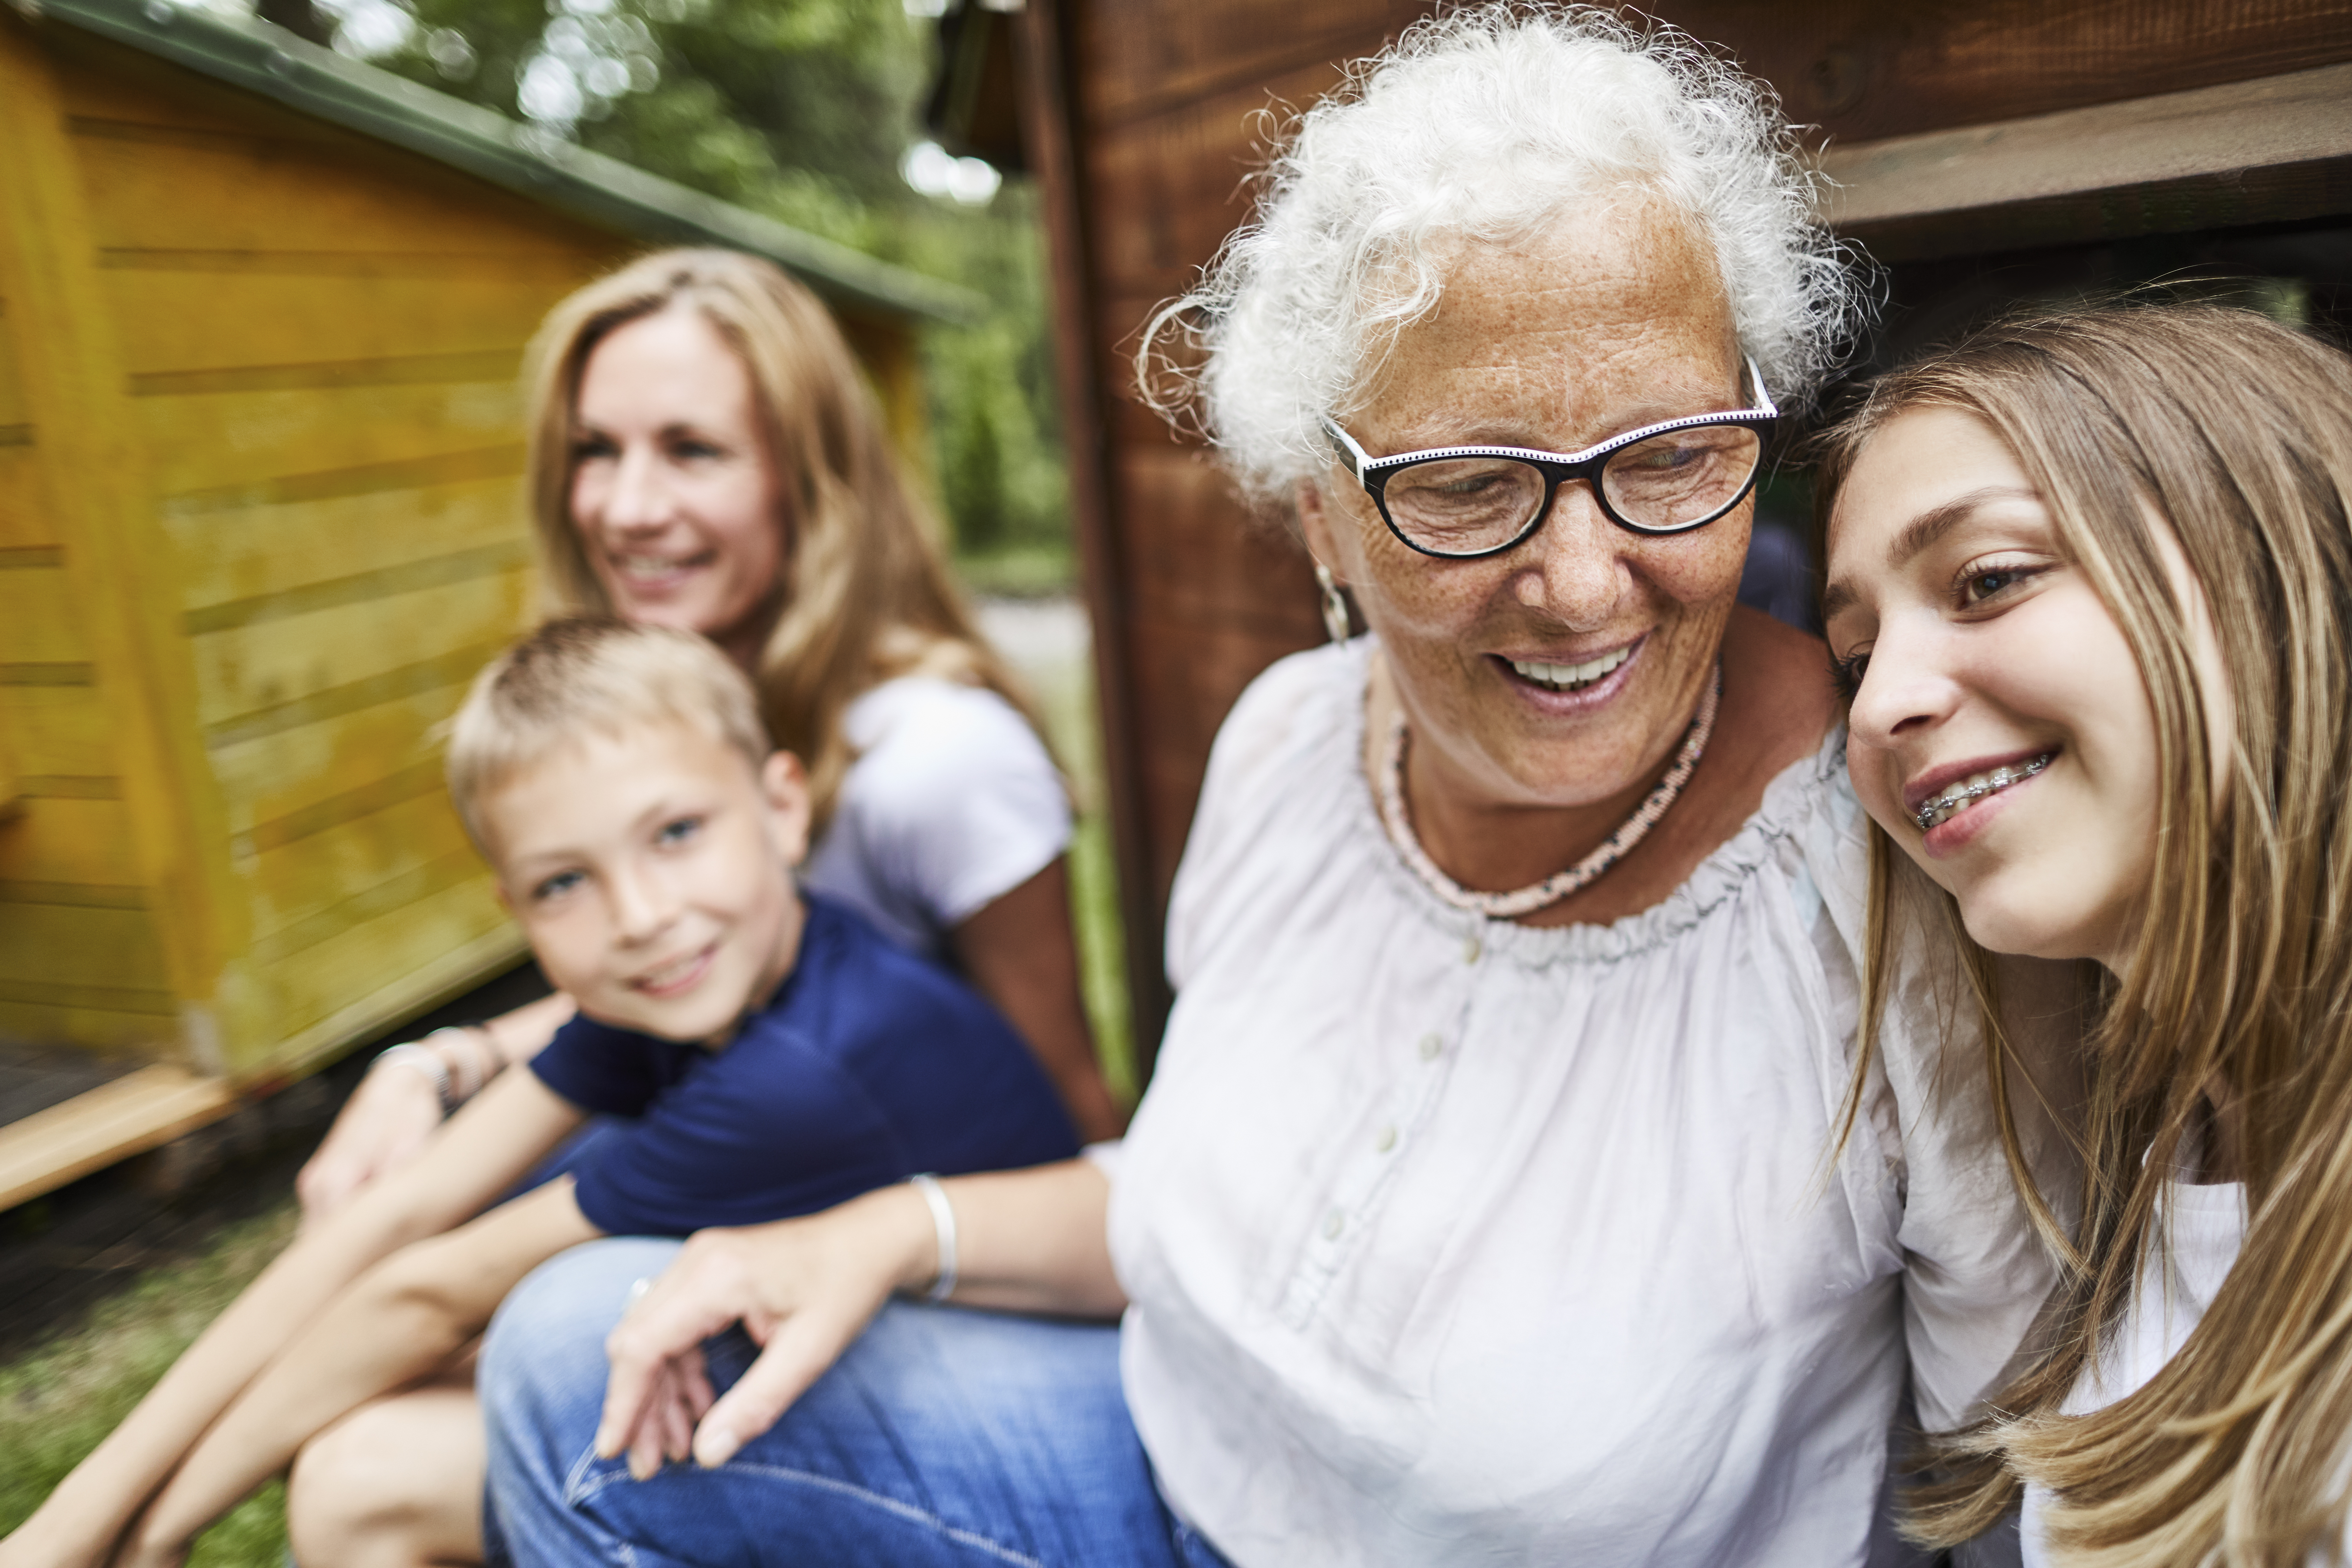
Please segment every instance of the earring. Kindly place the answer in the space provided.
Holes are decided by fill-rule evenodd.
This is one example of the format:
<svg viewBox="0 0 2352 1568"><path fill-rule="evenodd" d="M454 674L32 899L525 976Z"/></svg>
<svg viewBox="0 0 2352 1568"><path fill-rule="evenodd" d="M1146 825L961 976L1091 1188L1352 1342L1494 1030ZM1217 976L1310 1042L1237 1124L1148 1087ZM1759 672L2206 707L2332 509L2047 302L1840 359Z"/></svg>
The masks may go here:
<svg viewBox="0 0 2352 1568"><path fill-rule="evenodd" d="M1348 606L1329 569L1318 561L1313 569L1321 592L1321 614L1329 639L1335 643L1344 643L1349 640L1350 628Z"/></svg>

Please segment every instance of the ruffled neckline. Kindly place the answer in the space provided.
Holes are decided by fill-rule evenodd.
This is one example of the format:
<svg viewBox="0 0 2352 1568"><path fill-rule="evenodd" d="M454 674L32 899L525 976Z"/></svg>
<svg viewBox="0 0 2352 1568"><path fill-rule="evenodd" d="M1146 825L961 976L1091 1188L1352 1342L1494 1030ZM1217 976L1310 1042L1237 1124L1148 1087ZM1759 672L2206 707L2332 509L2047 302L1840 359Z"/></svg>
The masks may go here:
<svg viewBox="0 0 2352 1568"><path fill-rule="evenodd" d="M1434 928L1457 939L1477 938L1483 952L1504 957L1525 967L1621 962L1663 946L1695 929L1776 857L1780 845L1817 817L1843 773L1845 731L1836 727L1814 753L1790 763L1768 784L1758 809L1658 904L1607 923L1534 927L1461 910L1444 902L1415 876L1390 838L1381 819L1372 784L1363 769L1369 657L1377 638L1368 633L1337 650L1339 678L1324 687L1324 700L1337 703L1334 725L1349 780L1341 831L1378 868L1410 906Z"/></svg>

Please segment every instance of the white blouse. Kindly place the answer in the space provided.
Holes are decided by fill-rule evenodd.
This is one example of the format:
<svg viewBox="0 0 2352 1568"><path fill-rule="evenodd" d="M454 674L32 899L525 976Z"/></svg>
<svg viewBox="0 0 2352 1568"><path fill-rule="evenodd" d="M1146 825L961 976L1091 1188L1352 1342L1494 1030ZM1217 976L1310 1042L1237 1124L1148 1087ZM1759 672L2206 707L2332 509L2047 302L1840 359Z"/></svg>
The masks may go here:
<svg viewBox="0 0 2352 1568"><path fill-rule="evenodd" d="M1248 689L1220 732L1171 904L1168 960L1179 994L1150 1089L1111 1169L1110 1246L1131 1305L1122 1342L1127 1395L1168 1500L1243 1568L1468 1562L1816 1568L1901 1559L1879 1505L1908 1352L1917 1413L1930 1426L1956 1425L1995 1382L2053 1277L2014 1195L1969 1056L1931 1092L1938 1012L1919 963L1906 969L1853 1136L1833 1166L1826 1158L1853 1064L1865 851L1838 738L1773 780L1757 814L1660 906L1610 925L1534 929L1453 911L1414 881L1382 833L1360 763L1368 642L1286 658Z"/></svg>
<svg viewBox="0 0 2352 1568"><path fill-rule="evenodd" d="M2065 1415L2087 1415L2137 1393L2179 1352L2213 1301L2241 1251L2247 1223L2245 1187L2238 1183L2203 1184L2175 1181L2159 1190L2152 1235L2123 1317L2103 1340L2096 1363L2086 1368L2060 1408ZM2050 1497L2046 1488L2030 1482L2024 1489L2021 1532L2024 1568L2044 1568L2050 1560L2043 1536Z"/></svg>
<svg viewBox="0 0 2352 1568"><path fill-rule="evenodd" d="M802 870L803 886L855 907L900 946L929 957L942 954L948 932L979 909L1037 874L1065 850L1071 835L1071 811L1065 785L1040 738L1017 710L995 691L931 677L904 677L879 684L853 701L844 716L845 733L857 754L842 784L832 820Z"/></svg>

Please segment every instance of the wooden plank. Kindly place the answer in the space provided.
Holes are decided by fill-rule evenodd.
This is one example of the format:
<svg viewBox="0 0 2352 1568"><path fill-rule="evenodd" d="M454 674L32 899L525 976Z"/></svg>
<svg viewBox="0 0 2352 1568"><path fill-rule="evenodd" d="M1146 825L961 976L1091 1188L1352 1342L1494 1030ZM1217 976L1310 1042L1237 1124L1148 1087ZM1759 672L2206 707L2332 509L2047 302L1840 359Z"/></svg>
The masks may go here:
<svg viewBox="0 0 2352 1568"><path fill-rule="evenodd" d="M405 911L398 918L425 927L428 939L403 950L415 959L414 965L369 990L328 995L329 1010L306 1026L252 1054L253 1072L277 1076L295 1076L339 1055L348 1047L446 1002L512 966L528 950L520 931L491 906L486 913L474 889L462 889L445 896L451 907ZM439 945L446 938L478 924L479 929L453 946ZM471 919L452 920L449 910L462 906ZM285 966L289 971L306 960L295 960Z"/></svg>
<svg viewBox="0 0 2352 1568"><path fill-rule="evenodd" d="M1139 709L1130 650L1123 635L1127 608L1124 541L1116 519L1104 440L1104 388L1095 375L1092 347L1084 335L1095 291L1090 258L1088 197L1072 103L1087 61L1064 54L1068 0L1028 0L1018 18L1017 45L1025 86L1022 101L1024 146L1038 185L1059 324L1054 349L1084 594L1095 631L1092 643L1112 847L1117 866L1137 1080L1147 1083L1171 1000L1161 953L1164 908L1148 876L1150 850L1142 784L1145 717Z"/></svg>
<svg viewBox="0 0 2352 1568"><path fill-rule="evenodd" d="M506 271L527 268L554 279L585 279L626 251L618 239L598 243L583 230L520 199L459 184L457 176L416 159L422 177L385 178L280 141L251 136L175 136L127 121L82 118L71 122L75 145L94 190L96 230L102 249L127 251L191 249L485 258L436 264L473 269L492 258ZM240 200L206 205L189 200L189 188L239 190Z"/></svg>
<svg viewBox="0 0 2352 1568"><path fill-rule="evenodd" d="M628 243L418 156L88 35L58 27L47 41L56 66L63 117L102 192L93 198L102 246L203 245L268 249L414 249L421 224L471 234L470 250L560 250L617 258ZM245 199L207 208L190 202L173 171L207 158ZM173 152L181 161L137 155L140 150Z"/></svg>
<svg viewBox="0 0 2352 1568"><path fill-rule="evenodd" d="M1828 207L1832 222L1888 260L2305 218L2352 209L2352 64L2339 64L2276 77L1999 122L1829 148L1821 165L1837 184Z"/></svg>
<svg viewBox="0 0 2352 1568"><path fill-rule="evenodd" d="M333 383L323 375L311 386L144 395L135 383L131 389L140 428L154 455L154 483L164 495L256 485L284 476L360 467L510 444L522 437L521 406L512 380L521 350L515 347L482 356L402 356L391 361L331 362L310 366L250 367L260 372L355 370L395 376L404 365L449 363L453 372L473 361L475 376L415 384Z"/></svg>
<svg viewBox="0 0 2352 1568"><path fill-rule="evenodd" d="M2136 0L2130 5L2049 4L2044 0L1916 0L1893 6L1877 0L1810 0L1804 6L1759 5L1753 0L1681 0L1671 12L1674 23L1731 54L1780 89L1794 119L1816 123L1832 142L1864 141L2115 102L2352 60L2352 0Z"/></svg>
<svg viewBox="0 0 2352 1568"><path fill-rule="evenodd" d="M255 960L265 963L324 941L344 923L355 922L485 871L445 794L436 788L259 852L245 866L255 897Z"/></svg>
<svg viewBox="0 0 2352 1568"><path fill-rule="evenodd" d="M131 271L97 272L125 353L124 369L129 375L389 358L405 355L505 353L526 339L567 289L543 279L365 279Z"/></svg>
<svg viewBox="0 0 2352 1568"><path fill-rule="evenodd" d="M49 1001L14 1000L0 994L0 1032L19 1040L39 1042L72 1042L79 1049L151 1058L170 1054L181 1025L177 1013L144 1012L68 1005Z"/></svg>
<svg viewBox="0 0 2352 1568"><path fill-rule="evenodd" d="M1359 0L1305 0L1272 7L1258 0L1204 0L1176 6L1157 0L1127 0L1076 9L1073 56L1087 62L1079 81L1078 114L1091 139L1109 127L1232 92L1256 93L1264 105L1263 85L1300 70L1369 54L1428 9L1423 5Z"/></svg>
<svg viewBox="0 0 2352 1568"><path fill-rule="evenodd" d="M373 704L337 696L373 689L408 671L439 670L446 660L461 681L488 659L477 650L502 647L523 626L529 606L529 575L518 565L496 574L426 590L228 627L193 639L201 688L197 717L217 744L262 724L291 726Z"/></svg>
<svg viewBox="0 0 2352 1568"><path fill-rule="evenodd" d="M7 733L20 770L20 781L34 795L33 780L50 777L112 777L117 772L116 754L104 703L94 688L0 688L0 732Z"/></svg>
<svg viewBox="0 0 2352 1568"><path fill-rule="evenodd" d="M1153 447L1121 447L1114 455L1116 482L1123 499L1129 616L1122 629L1138 678L1138 705L1152 716L1151 740L1141 772L1150 853L1144 872L1156 897L1165 900L1188 830L1211 741L1242 689L1276 658L1322 640L1318 595L1305 552L1288 535L1245 518L1224 479L1204 454L1163 441Z"/></svg>
<svg viewBox="0 0 2352 1568"><path fill-rule="evenodd" d="M1129 638L1139 671L1138 704L1153 715L1153 731L1142 768L1143 813L1150 827L1148 894L1163 909L1192 820L1210 745L1236 696L1257 673L1300 645L1297 637L1262 635L1247 624L1204 624L1187 618L1165 618L1139 613L1130 624Z"/></svg>
<svg viewBox="0 0 2352 1568"><path fill-rule="evenodd" d="M509 538L446 553L323 580L290 584L263 593L191 607L182 618L183 629L196 636L421 593L448 592L495 576L529 573L533 565L530 545L521 539Z"/></svg>
<svg viewBox="0 0 2352 1568"><path fill-rule="evenodd" d="M83 613L60 559L47 569L7 570L5 556L0 556L0 664L36 662L87 662L90 658L89 645L82 631Z"/></svg>
<svg viewBox="0 0 2352 1568"><path fill-rule="evenodd" d="M47 502L37 461L37 427L29 424L0 426L0 549L53 544L58 539L57 522Z"/></svg>
<svg viewBox="0 0 2352 1568"><path fill-rule="evenodd" d="M0 900L0 984L14 989L26 984L84 989L92 993L139 992L163 999L168 1011L172 994L153 915L148 910Z"/></svg>
<svg viewBox="0 0 2352 1568"><path fill-rule="evenodd" d="M1245 180L1261 160L1262 111L1271 96L1291 103L1307 103L1339 80L1339 65L1326 60L1272 79L1171 108L1156 115L1091 134L1084 163L1087 204L1094 216L1087 236L1096 286L1108 292L1164 298L1180 292L1250 210ZM1124 322L1097 342L1107 348L1135 323Z"/></svg>
<svg viewBox="0 0 2352 1568"><path fill-rule="evenodd" d="M33 419L30 404L26 399L17 362L18 356L13 342L13 323L8 321L7 301L0 299L0 428L15 432L29 432ZM12 445L27 444L28 436L18 436L12 440Z"/></svg>
<svg viewBox="0 0 2352 1568"><path fill-rule="evenodd" d="M132 840L131 810L121 799L80 798L46 794L39 787L45 780L26 767L21 784L26 794L19 816L0 833L0 879L26 882L150 886Z"/></svg>
<svg viewBox="0 0 2352 1568"><path fill-rule="evenodd" d="M456 710L473 671L467 669L443 685L407 692L320 722L253 735L219 747L212 755L236 831L230 848L240 861L266 848L271 825L299 821L314 809L331 813L336 805L386 782L439 767L438 749L427 739L432 727ZM496 649L485 649L481 658L494 657Z"/></svg>
<svg viewBox="0 0 2352 1568"><path fill-rule="evenodd" d="M231 1044L231 1059L239 1074L286 1071L424 1005L416 999L456 991L513 961L524 945L482 876L449 885L373 919L349 926L313 946L283 954L257 974L271 998L271 1016L282 1021L284 1032L267 1041Z"/></svg>
<svg viewBox="0 0 2352 1568"><path fill-rule="evenodd" d="M407 581L438 563L478 563L502 555L513 564L528 566L533 559L513 479L500 479L171 519L166 523L189 563L184 585L187 608L201 615L227 605L302 593L323 584L358 584L379 574L387 584Z"/></svg>
<svg viewBox="0 0 2352 1568"><path fill-rule="evenodd" d="M162 1144L219 1118L236 1107L236 1095L222 1079L198 1078L176 1066L157 1063L0 1129L0 1210L16 1205L89 1173Z"/></svg>
<svg viewBox="0 0 2352 1568"><path fill-rule="evenodd" d="M69 805L111 805L119 815L108 844L78 847L75 855L129 853L133 873L89 879L152 889L170 993L193 1005L210 999L235 935L225 831L198 737L184 717L194 710L194 688L183 642L166 618L175 613L170 543L157 531L143 458L121 390L126 365L91 262L98 249L53 73L27 23L15 12L0 15L0 287L27 402L40 414L41 492L52 542L60 543L107 707L120 803L42 801L8 832L0 862L57 856L42 826ZM23 879L71 881L76 876L10 870Z"/></svg>

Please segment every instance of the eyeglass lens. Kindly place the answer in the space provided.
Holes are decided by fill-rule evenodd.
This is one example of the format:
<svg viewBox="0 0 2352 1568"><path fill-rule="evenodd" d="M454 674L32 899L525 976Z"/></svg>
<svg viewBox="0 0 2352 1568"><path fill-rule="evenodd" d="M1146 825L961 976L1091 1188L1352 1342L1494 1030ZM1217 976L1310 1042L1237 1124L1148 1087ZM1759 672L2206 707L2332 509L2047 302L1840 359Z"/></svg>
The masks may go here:
<svg viewBox="0 0 2352 1568"><path fill-rule="evenodd" d="M1671 531L1706 521L1731 505L1748 483L1760 459L1761 437L1751 427L1727 425L1701 426L1663 433L1610 454L1599 479L1610 510L1627 526L1644 531ZM1382 496L1391 521L1414 543L1439 553L1465 554L1497 548L1520 535L1544 502L1549 482L1540 468L1517 459L1473 457L1412 463L1391 473Z"/></svg>

